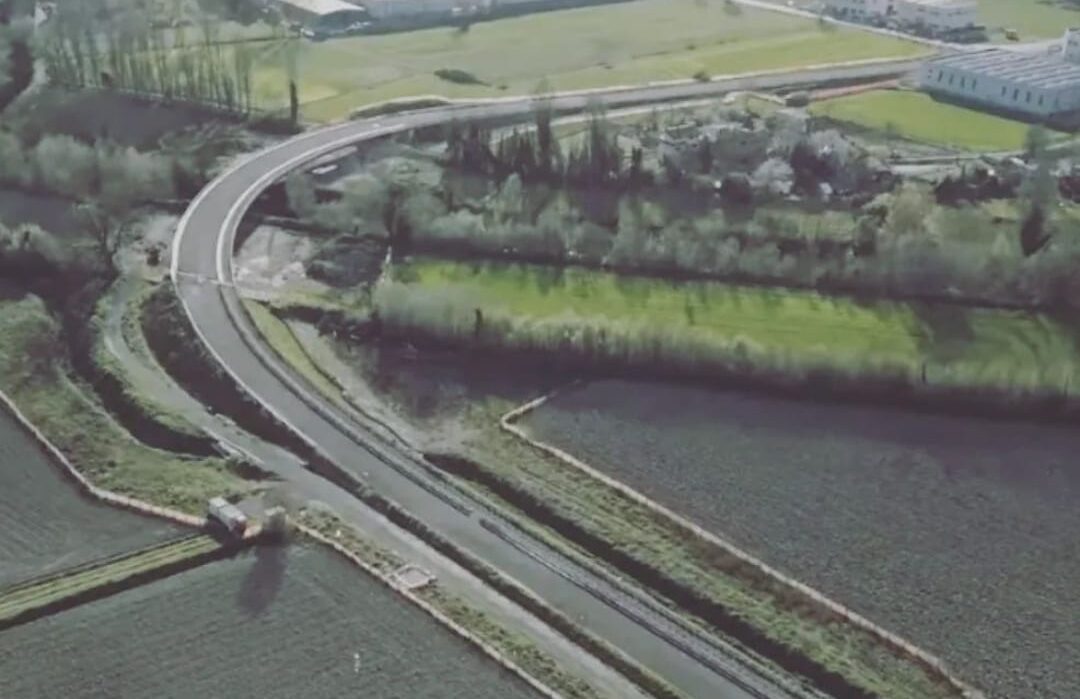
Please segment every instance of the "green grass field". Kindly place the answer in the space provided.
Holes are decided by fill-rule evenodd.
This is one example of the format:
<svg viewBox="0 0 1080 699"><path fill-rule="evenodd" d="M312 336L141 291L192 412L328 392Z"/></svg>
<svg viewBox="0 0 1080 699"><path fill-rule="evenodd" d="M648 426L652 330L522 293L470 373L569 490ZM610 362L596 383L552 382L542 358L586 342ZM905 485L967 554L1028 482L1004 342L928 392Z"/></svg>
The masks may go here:
<svg viewBox="0 0 1080 699"><path fill-rule="evenodd" d="M811 113L883 132L893 128L898 136L914 141L973 150L990 150L1005 151L1022 149L1029 126L1024 123L937 101L928 95L917 92L893 90L876 90L817 102L811 106Z"/></svg>
<svg viewBox="0 0 1080 699"><path fill-rule="evenodd" d="M299 90L305 119L324 122L341 119L360 106L395 98L434 93L450 97L499 97L531 93L545 77L554 89L567 90L690 78L699 71L716 75L863 59L914 56L924 51L920 45L852 30L822 30L815 22L771 12L746 9L731 15L718 0L702 3L691 0L637 0L628 3L537 14L473 25L467 33L449 27L378 36L344 38L320 43L304 42L298 52ZM262 103L284 105L284 49L267 51L255 78ZM459 85L438 79L433 73L442 68L467 70L488 85Z"/></svg>
<svg viewBox="0 0 1080 699"><path fill-rule="evenodd" d="M67 376L58 326L42 303L33 296L0 302L0 386L36 426L68 456L77 468L98 486L123 494L193 513L202 513L208 497L245 492L252 487L229 471L221 459L188 459L148 447L136 441Z"/></svg>
<svg viewBox="0 0 1080 699"><path fill-rule="evenodd" d="M1080 5L1071 4L1066 0L979 0L979 20L992 31L999 28L1012 28L1018 31L1022 40L1033 40L1044 38L1062 37L1066 27L1080 25Z"/></svg>
<svg viewBox="0 0 1080 699"><path fill-rule="evenodd" d="M376 292L376 301L421 310L406 319L406 325L434 327L438 333L454 337L471 334L474 308L480 308L493 325L500 325L509 343L557 347L568 338L581 338L583 328L607 329L610 338L621 333L638 339L645 357L657 346L683 358L737 354L779 369L825 368L853 374L889 371L913 378L924 372L930 385L1008 388L1022 391L1065 388L1075 393L1073 377L1080 375L1077 337L1069 321L1041 314L886 301L867 302L800 291L739 287L713 282L673 283L655 279L626 277L575 268L558 271L539 267L490 263L472 264L421 259L394 269L395 282L383 283L392 293Z"/></svg>

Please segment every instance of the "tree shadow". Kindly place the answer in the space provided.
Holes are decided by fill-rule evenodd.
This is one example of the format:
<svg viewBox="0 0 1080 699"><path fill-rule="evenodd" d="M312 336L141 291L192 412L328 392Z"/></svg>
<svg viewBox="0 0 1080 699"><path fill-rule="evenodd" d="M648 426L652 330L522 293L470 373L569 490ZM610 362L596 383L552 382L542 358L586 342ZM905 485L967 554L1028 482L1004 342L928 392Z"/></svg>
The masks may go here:
<svg viewBox="0 0 1080 699"><path fill-rule="evenodd" d="M271 606L283 587L287 565L287 547L282 545L260 545L255 547L255 560L245 576L237 593L237 602L250 618L259 616Z"/></svg>

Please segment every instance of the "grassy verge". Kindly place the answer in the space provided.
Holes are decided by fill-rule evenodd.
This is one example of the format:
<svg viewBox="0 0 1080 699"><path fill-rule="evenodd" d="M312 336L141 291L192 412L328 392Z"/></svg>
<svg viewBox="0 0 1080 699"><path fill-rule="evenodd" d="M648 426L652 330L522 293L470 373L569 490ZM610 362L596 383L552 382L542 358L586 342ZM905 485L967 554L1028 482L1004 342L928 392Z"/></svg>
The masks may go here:
<svg viewBox="0 0 1080 699"><path fill-rule="evenodd" d="M157 361L170 375L194 397L217 412L227 415L242 428L260 438L288 449L302 458L316 458L311 446L274 418L264 407L241 388L211 354L193 329L171 285L161 284L151 292L143 305L140 320L147 345Z"/></svg>
<svg viewBox="0 0 1080 699"><path fill-rule="evenodd" d="M244 301L244 307L256 328L272 348L309 383L321 393L338 404L342 403L341 394L336 385L313 362L286 324L264 305L253 301Z"/></svg>
<svg viewBox="0 0 1080 699"><path fill-rule="evenodd" d="M556 90L588 89L669 80L688 80L697 73L717 75L862 59L917 56L926 50L919 45L855 30L822 29L812 20L748 8L732 14L722 2L700 3L664 0L638 0L634 2L549 12L474 24L466 33L447 27L378 36L360 36L319 43L303 42L299 48L299 81L303 118L315 121L338 121L363 106L419 95L453 98L491 98L531 94L544 79ZM278 55L257 65L255 84L260 104L285 106L285 66ZM441 70L469 71L486 85L446 83L434 74Z"/></svg>
<svg viewBox="0 0 1080 699"><path fill-rule="evenodd" d="M1017 403L1059 410L1066 399L1075 397L1080 355L1070 319L1041 314L925 303L870 301L824 296L811 292L734 286L716 282L677 283L573 268L559 269L500 263L473 264L419 259L398 266L376 288L374 299L383 325L388 331L483 349L544 353L605 368L736 379L781 386L811 387L898 400L905 397L948 398L987 408L996 401L1006 407Z"/></svg>
<svg viewBox="0 0 1080 699"><path fill-rule="evenodd" d="M528 638L508 630L495 621L487 614L435 582L413 593L514 662L531 676L555 690L568 699L599 699L605 695L598 692L587 682L562 670L553 659ZM324 514L304 513L303 522L336 541L381 573L390 574L402 566L404 562L393 553L375 544L358 533L355 529L335 517Z"/></svg>
<svg viewBox="0 0 1080 699"><path fill-rule="evenodd" d="M67 363L58 324L52 319L43 303L32 296L16 301L4 301L0 307L0 388L9 395L32 422L91 480L100 487L156 504L195 514L203 512L207 499L217 495L231 495L249 491L251 486L230 472L224 460L213 458L184 458L146 446L136 441L104 411L82 392L66 373Z"/></svg>
<svg viewBox="0 0 1080 699"><path fill-rule="evenodd" d="M925 699L956 696L950 687L920 664L893 654L871 635L847 623L794 590L763 575L717 547L585 473L569 467L493 427L506 406L493 401L474 412L469 421L477 431L466 451L467 457L435 458L443 468L478 484L508 507L534 519L590 554L655 590L689 613L788 670L811 679L819 687L835 696Z"/></svg>
<svg viewBox="0 0 1080 699"><path fill-rule="evenodd" d="M810 109L812 114L851 124L914 141L969 150L1012 151L1023 149L1029 124L938 101L924 93L899 90L876 90L824 100L813 104Z"/></svg>
<svg viewBox="0 0 1080 699"><path fill-rule="evenodd" d="M103 592L114 591L138 578L144 578L211 556L223 547L218 541L207 535L197 535L154 547L67 574L52 576L44 580L6 590L0 597L0 627L9 626L56 607L91 597L101 596Z"/></svg>
<svg viewBox="0 0 1080 699"><path fill-rule="evenodd" d="M214 441L138 385L106 346L106 323L110 305L114 302L110 294L106 294L97 305L84 337L84 346L74 347L76 366L91 384L107 409L137 438L152 447L199 456L212 456L217 454Z"/></svg>

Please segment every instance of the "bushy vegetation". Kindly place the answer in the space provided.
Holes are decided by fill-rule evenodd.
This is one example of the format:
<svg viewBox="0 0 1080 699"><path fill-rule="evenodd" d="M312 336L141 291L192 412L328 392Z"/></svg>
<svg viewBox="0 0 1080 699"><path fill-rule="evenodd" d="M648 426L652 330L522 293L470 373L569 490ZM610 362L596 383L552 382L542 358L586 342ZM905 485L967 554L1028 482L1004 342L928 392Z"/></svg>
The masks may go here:
<svg viewBox="0 0 1080 699"><path fill-rule="evenodd" d="M980 397L1030 398L1055 402L1072 393L1080 363L1067 323L1048 316L954 306L883 302L869 303L802 292L741 288L706 282L676 283L569 268L558 270L516 265L468 264L422 260L398 267L374 290L373 301L383 332L430 338L465 346L541 353L602 368L753 379L783 386L807 384L886 396L895 401L911 393L954 393L978 401Z"/></svg>
<svg viewBox="0 0 1080 699"><path fill-rule="evenodd" d="M123 230L134 207L151 201L172 198L176 190L175 178L181 167L178 163L159 154L121 147L106 141L88 144L66 135L46 135L31 146L13 133L0 130L0 185L52 193L74 200L77 204L81 224L93 242L97 264L111 272L115 252L122 239Z"/></svg>
<svg viewBox="0 0 1080 699"><path fill-rule="evenodd" d="M69 366L59 323L54 320L45 305L33 296L21 300L5 302L0 310L0 386L36 426L97 486L152 502L197 514L203 512L208 497L248 492L249 486L231 472L223 460L214 458L188 459L147 447L134 440L68 376Z"/></svg>

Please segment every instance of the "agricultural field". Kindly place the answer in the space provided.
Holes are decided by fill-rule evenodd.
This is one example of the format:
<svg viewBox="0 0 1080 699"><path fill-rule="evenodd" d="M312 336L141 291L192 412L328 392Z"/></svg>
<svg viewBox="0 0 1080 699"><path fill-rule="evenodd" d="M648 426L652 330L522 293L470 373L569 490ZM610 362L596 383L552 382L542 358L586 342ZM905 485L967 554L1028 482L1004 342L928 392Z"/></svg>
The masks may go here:
<svg viewBox="0 0 1080 699"><path fill-rule="evenodd" d="M559 11L475 24L466 32L450 27L378 36L356 37L301 44L296 56L303 117L320 123L342 119L358 107L390 99L430 94L456 98L530 94L545 78L556 91L689 79L699 72L718 75L863 59L916 56L925 50L917 44L853 30L822 29L815 21L747 8L733 13L720 1L669 0L639 0L627 3ZM260 104L286 104L284 76L291 52L285 45L265 52L254 77ZM473 84L452 83L435 76L435 70L462 70L476 78Z"/></svg>
<svg viewBox="0 0 1080 699"><path fill-rule="evenodd" d="M0 562L0 587L148 545L181 534L179 529L161 520L147 518L100 504L85 497L6 411L0 409Z"/></svg>
<svg viewBox="0 0 1080 699"><path fill-rule="evenodd" d="M877 90L833 98L814 103L809 110L813 114L913 141L968 150L1003 151L1022 150L1030 126L1025 123L938 101L925 93L896 90Z"/></svg>
<svg viewBox="0 0 1080 699"><path fill-rule="evenodd" d="M338 696L439 698L514 699L537 696L532 690L400 597L324 549L295 546L265 549L209 565L7 631L1 635L0 676L5 677L5 696L96 697L104 686L117 696L252 696L288 699L303 696Z"/></svg>
<svg viewBox="0 0 1080 699"><path fill-rule="evenodd" d="M475 309L480 309L505 345L555 348L576 338L583 344L585 328L607 331L610 345L616 337L627 337L622 353L678 362L730 356L748 359L758 367L789 373L820 366L851 375L874 375L881 372L917 373L933 386L969 385L1021 389L1071 389L1073 377L1080 371L1080 355L1068 320L1041 315L953 306L881 301L869 302L802 291L742 287L716 282L671 282L653 278L629 277L571 267L563 269L501 263L466 263L418 259L392 269L393 280L375 291L375 302L384 318L450 339L472 338Z"/></svg>
<svg viewBox="0 0 1080 699"><path fill-rule="evenodd" d="M1070 0L979 0L979 20L992 31L1007 28L1017 29L1022 41L1030 41L1045 38L1060 38L1067 27L1080 25L1080 6ZM1001 36L991 37L1001 40Z"/></svg>
<svg viewBox="0 0 1080 699"><path fill-rule="evenodd" d="M1070 582L1080 577L1080 549L1074 532L1080 531L1080 472L1073 457L1080 445L1073 428L914 413L890 408L800 402L761 395L654 384L603 381L558 396L523 422L531 434L570 452L625 483L944 658L951 667L995 697L1065 699L1080 696L1080 660L1074 651L1080 632L1080 608Z"/></svg>
<svg viewBox="0 0 1080 699"><path fill-rule="evenodd" d="M207 499L217 495L237 495L251 491L254 486L231 471L224 460L217 458L187 458L148 447L133 439L94 399L90 390L72 380L68 373L59 326L41 299L11 289L10 298L0 295L0 387L35 425L93 482L100 487L157 504L193 513L203 513Z"/></svg>

